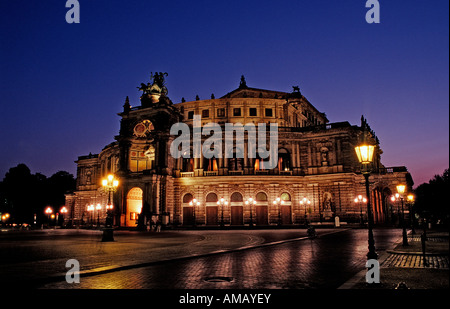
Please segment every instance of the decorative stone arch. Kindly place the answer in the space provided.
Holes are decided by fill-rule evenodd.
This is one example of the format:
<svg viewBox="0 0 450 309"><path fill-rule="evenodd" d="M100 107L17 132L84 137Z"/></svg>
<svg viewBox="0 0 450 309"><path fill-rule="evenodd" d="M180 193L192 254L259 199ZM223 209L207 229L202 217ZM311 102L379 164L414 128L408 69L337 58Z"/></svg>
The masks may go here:
<svg viewBox="0 0 450 309"><path fill-rule="evenodd" d="M242 204L244 200L244 197L242 193L238 191L234 191L230 196L230 203L240 203Z"/></svg>
<svg viewBox="0 0 450 309"><path fill-rule="evenodd" d="M277 168L278 166L279 171L290 171L292 166L291 157L291 153L288 149L284 147L280 147L278 150L278 163Z"/></svg>
<svg viewBox="0 0 450 309"><path fill-rule="evenodd" d="M126 212L125 225L128 227L135 227L138 221L138 217L142 211L143 203L143 190L139 186L135 186L128 190L127 197L127 203Z"/></svg>
<svg viewBox="0 0 450 309"><path fill-rule="evenodd" d="M183 225L194 225L195 223L194 210L194 206L189 205L190 202L194 199L194 195L190 192L184 192L181 196L182 221Z"/></svg>
<svg viewBox="0 0 450 309"><path fill-rule="evenodd" d="M268 225L269 221L268 206L269 206L268 195L264 190L258 190L255 196L256 205L255 206L255 213L256 225Z"/></svg>
<svg viewBox="0 0 450 309"><path fill-rule="evenodd" d="M255 200L258 202L268 202L268 196L267 192L266 192L262 190L258 190L258 192L256 192L255 196Z"/></svg>
<svg viewBox="0 0 450 309"><path fill-rule="evenodd" d="M243 205L244 201L244 197L242 193L239 191L234 191L230 196L230 224L233 225L243 225L244 223L244 209Z"/></svg>
<svg viewBox="0 0 450 309"><path fill-rule="evenodd" d="M207 192L205 196L205 203L213 203L217 204L217 202L219 198L217 193L213 191L209 191L211 192Z"/></svg>

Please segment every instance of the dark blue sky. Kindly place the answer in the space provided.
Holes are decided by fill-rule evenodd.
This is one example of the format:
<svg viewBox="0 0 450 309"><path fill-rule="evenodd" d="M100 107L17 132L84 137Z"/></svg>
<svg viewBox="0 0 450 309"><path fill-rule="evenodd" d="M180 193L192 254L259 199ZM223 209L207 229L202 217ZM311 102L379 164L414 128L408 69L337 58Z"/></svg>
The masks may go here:
<svg viewBox="0 0 450 309"><path fill-rule="evenodd" d="M197 94L202 98L209 98L212 92L218 97L238 87L240 76L245 75L248 86L290 92L293 85L299 85L303 94L333 122L346 121L358 126L363 113L379 138L384 152L382 162L387 166L406 165L412 175L416 186L443 172L449 165L449 0L379 0L381 11L381 24L368 24L365 20L365 0L281 1L225 1L79 0L81 23L67 25L65 0L0 0L0 138L0 180L9 168L21 163L27 164L33 173L39 172L49 176L62 169L76 174L75 160L81 155L100 152L103 147L113 141L119 130L119 117L125 97L129 96L132 105L137 105L140 93L136 88L140 83L149 81L150 72L168 72L167 83L170 98L177 104L183 97L192 101Z"/></svg>

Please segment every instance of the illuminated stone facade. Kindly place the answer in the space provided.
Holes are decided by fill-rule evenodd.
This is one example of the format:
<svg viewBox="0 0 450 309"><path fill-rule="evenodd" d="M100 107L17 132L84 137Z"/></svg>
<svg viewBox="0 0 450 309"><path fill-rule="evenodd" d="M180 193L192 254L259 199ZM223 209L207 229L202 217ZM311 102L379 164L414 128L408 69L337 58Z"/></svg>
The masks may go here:
<svg viewBox="0 0 450 309"><path fill-rule="evenodd" d="M371 178L371 201L375 223L389 223L397 221L398 205L393 205L389 198L396 190L396 184L403 183L411 188L413 183L410 175L405 167L384 167L381 162L381 151L378 139L363 117L360 125L352 125L347 122L329 123L324 113L318 111L301 93L297 86L290 93L248 87L243 76L238 88L217 99L212 95L210 99L190 101L173 104L167 96L167 90L164 86L164 74L155 76L152 84L142 84L143 95L139 106L132 107L127 97L122 113L120 131L114 142L108 145L98 154L79 157L77 161L77 190L66 196L66 205L70 212L66 219L75 225L103 223L106 215L107 192L101 187L101 180L111 173L119 180L119 186L113 196L114 210L114 222L115 226L144 227L151 220L172 226L239 226L302 225L306 222L334 222L336 216L344 223L359 223L362 217L366 222L366 206L354 202L355 197L365 194L364 181L354 148L364 137L377 145ZM225 158L225 151L236 151L236 149L224 149L221 157L208 159L204 158L175 158L170 155L170 146L177 136L169 134L172 125L178 122L186 123L192 129L195 115L201 116L202 126L212 122L224 127L226 123L237 124L278 123L278 163L275 169L263 169L259 158L251 158L246 151L248 138L244 140L244 153L241 158ZM86 206L100 204L101 210L88 211ZM284 201L282 205L272 203L278 198ZM217 205L222 197L228 204ZM244 203L250 198L255 199L255 203ZM196 199L200 205L192 205L192 199ZM203 143L209 136L202 136ZM301 204L302 200L310 202Z"/></svg>

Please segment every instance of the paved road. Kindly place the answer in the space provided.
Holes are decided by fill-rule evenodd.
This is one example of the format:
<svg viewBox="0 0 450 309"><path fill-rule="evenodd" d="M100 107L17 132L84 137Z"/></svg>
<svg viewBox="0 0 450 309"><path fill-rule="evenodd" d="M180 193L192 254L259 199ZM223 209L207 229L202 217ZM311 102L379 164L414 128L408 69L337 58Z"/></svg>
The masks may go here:
<svg viewBox="0 0 450 309"><path fill-rule="evenodd" d="M100 231L49 230L30 232L20 232L4 231L0 233L0 272L2 284L8 281L8 286L28 286L34 288L58 288L95 289L99 288L206 289L268 289L337 288L365 267L367 248L367 230L318 229L319 237L313 240L305 239L305 229L293 230L281 230L182 231L174 231L158 233L143 233L123 231L115 233L115 243L101 243ZM375 229L376 251L383 251L391 248L401 235L400 229ZM81 279L79 284L69 284L64 280L66 260L74 258L80 262Z"/></svg>

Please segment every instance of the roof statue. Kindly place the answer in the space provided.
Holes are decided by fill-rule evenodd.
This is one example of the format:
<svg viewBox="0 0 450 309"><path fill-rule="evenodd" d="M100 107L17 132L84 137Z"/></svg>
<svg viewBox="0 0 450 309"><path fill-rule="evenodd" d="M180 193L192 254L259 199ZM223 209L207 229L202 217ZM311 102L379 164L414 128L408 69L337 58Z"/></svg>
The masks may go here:
<svg viewBox="0 0 450 309"><path fill-rule="evenodd" d="M156 72L155 73L151 72L150 78L150 82L146 83L140 83L142 84L136 88L143 92L141 97L141 101L143 106L149 106L147 104L160 102L160 100L166 101L168 100L167 96L168 92L167 88L165 85L165 76L168 76L168 73Z"/></svg>
<svg viewBox="0 0 450 309"><path fill-rule="evenodd" d="M239 88L247 88L246 80L245 79L244 75L241 75L240 83Z"/></svg>
<svg viewBox="0 0 450 309"><path fill-rule="evenodd" d="M150 79L152 81L146 84L141 82L141 85L137 87L139 91L143 91L143 95L152 94L158 94L167 95L168 91L165 85L165 76L168 76L168 73L156 72L155 73L151 72Z"/></svg>

